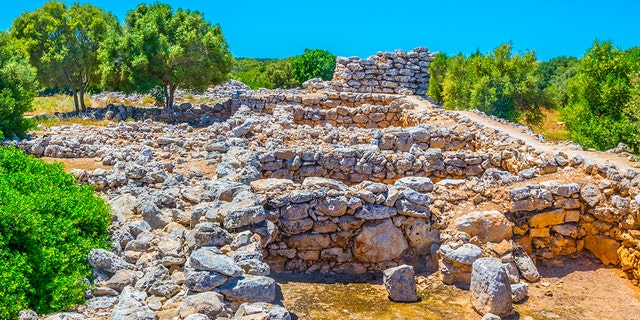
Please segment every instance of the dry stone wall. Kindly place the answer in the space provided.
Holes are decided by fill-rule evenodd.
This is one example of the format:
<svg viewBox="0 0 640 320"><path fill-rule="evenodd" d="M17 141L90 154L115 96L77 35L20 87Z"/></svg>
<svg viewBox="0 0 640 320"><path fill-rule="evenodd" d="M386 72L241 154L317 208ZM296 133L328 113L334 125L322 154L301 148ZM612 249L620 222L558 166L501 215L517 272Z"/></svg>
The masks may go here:
<svg viewBox="0 0 640 320"><path fill-rule="evenodd" d="M406 261L431 255L431 244L439 242L439 231L431 229L430 198L426 193L433 190L433 183L427 178L407 178L398 181L395 185L367 182L351 187L331 179L311 177L298 184L282 179L268 179L255 181L250 185L260 198L267 212L267 218L278 226L278 236L266 248L265 260L277 271L332 271L340 273L357 274L383 270L390 266L402 264Z"/></svg>
<svg viewBox="0 0 640 320"><path fill-rule="evenodd" d="M592 181L580 183L563 183L551 180L538 184L530 184L509 190L510 206L508 212L516 224L514 228L515 239L539 258L547 259L562 255L570 255L587 249L606 265L618 265L636 280L640 280L640 231L640 196L637 191L640 184L640 174L634 171L621 174L611 168L599 168L591 163L583 166L585 172L596 178Z"/></svg>
<svg viewBox="0 0 640 320"><path fill-rule="evenodd" d="M327 89L344 92L365 92L405 94L415 94L422 95L427 92L429 80L429 64L434 58L437 53L431 52L426 48L419 47L407 52L398 49L393 52L379 52L374 56L364 59L357 57L337 57L333 80L329 82L314 80L306 83L305 87L310 89L317 90Z"/></svg>

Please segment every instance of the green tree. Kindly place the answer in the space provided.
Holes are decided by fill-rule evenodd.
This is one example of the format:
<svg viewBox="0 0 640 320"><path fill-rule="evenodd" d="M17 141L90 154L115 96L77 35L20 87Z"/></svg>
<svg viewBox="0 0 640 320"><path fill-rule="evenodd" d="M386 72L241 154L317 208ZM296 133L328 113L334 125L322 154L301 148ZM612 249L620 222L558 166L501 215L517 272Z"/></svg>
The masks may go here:
<svg viewBox="0 0 640 320"><path fill-rule="evenodd" d="M300 85L293 76L293 70L291 62L294 58L278 59L260 59L242 58L236 60L233 71L232 77L235 79L244 83L253 89L264 88L272 89L275 88L283 88L285 89L297 87Z"/></svg>
<svg viewBox="0 0 640 320"><path fill-rule="evenodd" d="M294 77L299 83L303 83L303 82L313 78L321 78L324 80L332 80L333 74L336 64L336 57L327 50L317 49L311 50L307 48L302 55L295 57L291 63L293 68L292 72Z"/></svg>
<svg viewBox="0 0 640 320"><path fill-rule="evenodd" d="M560 56L547 61L538 63L538 67L535 73L539 76L539 81L538 85L540 90L549 103L548 107L557 109L565 106L568 100L567 89L567 85L570 79L574 77L577 73L578 68L578 59L573 57Z"/></svg>
<svg viewBox="0 0 640 320"><path fill-rule="evenodd" d="M111 217L107 203L95 195L93 189L86 185L79 185L72 175L64 172L62 164L48 164L17 149L0 147L0 319L16 318L21 309L34 309L39 313L47 313L71 307L83 301L88 282L82 280L91 276L91 269L86 257L92 248L107 248L110 235L108 229Z"/></svg>
<svg viewBox="0 0 640 320"><path fill-rule="evenodd" d="M602 150L614 147L620 142L624 142L635 152L640 152L640 127L635 109L638 96L638 70L640 63L637 58L638 52L633 50L627 52L619 50L609 41L601 42L596 40L579 63L577 75L568 82L568 102L566 107L560 111L570 132L570 138L586 147L591 147Z"/></svg>
<svg viewBox="0 0 640 320"><path fill-rule="evenodd" d="M108 82L124 85L139 92L150 92L154 89L159 90L168 107L173 105L176 88L200 90L204 91L208 86L220 83L227 79L234 61L219 25L211 25L200 12L180 9L175 11L167 4L156 3L151 5L141 4L127 14L125 20L125 29L120 37L114 36L102 53L104 64L103 76L107 79L117 76Z"/></svg>
<svg viewBox="0 0 640 320"><path fill-rule="evenodd" d="M445 79L448 63L448 56L444 53L440 53L435 56L434 61L431 62L429 66L430 68L430 75L428 93L426 93L435 100L439 102L443 102L443 86Z"/></svg>
<svg viewBox="0 0 640 320"><path fill-rule="evenodd" d="M288 58L284 59L279 59L272 62L267 65L264 72L265 76L272 85L270 88L281 88L286 89L299 87L300 84L293 75L293 66L292 64L293 58Z"/></svg>
<svg viewBox="0 0 640 320"><path fill-rule="evenodd" d="M17 136L21 138L25 138L25 130L31 126L31 122L23 117L25 111L30 110L37 87L37 83L35 77L35 71L28 63L23 53L15 44L13 39L6 32L0 32L0 140Z"/></svg>
<svg viewBox="0 0 640 320"><path fill-rule="evenodd" d="M98 50L111 29L119 29L119 24L114 15L92 5L75 3L68 8L64 2L49 1L40 8L32 12L26 12L15 20L11 28L11 35L19 40L28 52L31 64L37 69L38 78L42 84L50 88L57 87L67 87L73 94L76 112L80 110L86 111L84 96L88 87L99 83L100 77L100 62L98 58Z"/></svg>
<svg viewBox="0 0 640 320"><path fill-rule="evenodd" d="M461 54L450 57L438 55L430 67L432 71L429 93L436 101L443 103L446 108L455 109L478 109L486 113L514 121L522 121L532 124L539 123L542 119L541 107L549 104L539 89L539 76L535 73L537 66L534 52L530 51L523 54L512 54L512 44L503 44L487 55L476 52L467 58Z"/></svg>

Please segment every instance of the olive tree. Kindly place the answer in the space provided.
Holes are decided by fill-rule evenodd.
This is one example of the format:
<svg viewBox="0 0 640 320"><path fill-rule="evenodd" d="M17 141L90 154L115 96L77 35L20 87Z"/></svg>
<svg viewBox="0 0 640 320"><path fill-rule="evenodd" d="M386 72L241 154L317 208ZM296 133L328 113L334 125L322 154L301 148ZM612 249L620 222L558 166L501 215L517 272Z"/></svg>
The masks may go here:
<svg viewBox="0 0 640 320"><path fill-rule="evenodd" d="M37 76L41 84L47 87L67 88L73 94L76 113L81 109L85 111L84 95L88 87L93 84L98 84L100 80L100 62L98 58L98 52L110 29L119 29L119 24L114 15L102 9L92 5L75 3L69 7L63 2L57 1L49 1L40 8L30 12L26 12L16 19L11 28L11 35L18 40L28 53L30 62L37 70Z"/></svg>
<svg viewBox="0 0 640 320"><path fill-rule="evenodd" d="M108 45L101 51L104 63L103 76L107 83L115 84L125 89L132 89L138 92L149 92L159 89L168 107L173 106L174 96L177 88L192 90L205 90L208 86L220 83L228 78L233 62L227 43L222 34L221 27L205 21L202 12L179 9L175 11L167 4L156 3L151 5L141 4L126 14L124 31L118 35L112 35Z"/></svg>

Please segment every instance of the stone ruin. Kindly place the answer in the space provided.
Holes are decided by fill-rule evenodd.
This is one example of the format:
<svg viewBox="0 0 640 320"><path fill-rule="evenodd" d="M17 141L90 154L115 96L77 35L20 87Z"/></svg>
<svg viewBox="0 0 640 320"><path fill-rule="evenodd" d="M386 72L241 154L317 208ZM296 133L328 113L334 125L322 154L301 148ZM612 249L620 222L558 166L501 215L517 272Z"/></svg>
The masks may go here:
<svg viewBox="0 0 640 320"><path fill-rule="evenodd" d="M551 155L494 128L474 121L456 111L447 111L418 97L381 93L326 90L238 90L215 106L183 104L169 110L150 111L131 107L116 108L121 119L134 118L134 122L111 122L108 127L59 126L47 129L41 137L17 142L17 146L36 156L97 159L105 168L72 171L79 179L92 185L112 204L114 252L96 250L89 255L96 279L88 303L74 312L74 318L109 317L113 319L257 319L291 319L287 310L274 303L276 285L269 272L343 273L356 275L379 272L408 264L418 271L438 271L444 283L472 289L474 306L478 312L507 316L513 312L510 302L526 298L526 283L540 280L534 262L589 251L605 265L618 265L636 285L640 279L640 172L597 162L597 152L590 158L571 148ZM504 297L485 296L490 291L509 293L508 303Z"/></svg>
<svg viewBox="0 0 640 320"><path fill-rule="evenodd" d="M330 90L342 92L378 93L401 94L412 94L423 95L427 92L429 81L429 64L438 52L431 52L426 48L419 47L407 52L403 50L396 50L392 52L380 52L364 60L359 57L337 57L335 71L332 81L324 82L320 79L313 79L302 85L311 91L318 90Z"/></svg>

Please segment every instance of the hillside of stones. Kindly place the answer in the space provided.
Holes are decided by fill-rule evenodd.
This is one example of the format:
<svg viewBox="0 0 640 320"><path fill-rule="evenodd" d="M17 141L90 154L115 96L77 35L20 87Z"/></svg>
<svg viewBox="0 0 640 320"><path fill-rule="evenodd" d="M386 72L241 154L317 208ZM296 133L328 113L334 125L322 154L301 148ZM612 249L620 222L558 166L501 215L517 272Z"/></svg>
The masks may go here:
<svg viewBox="0 0 640 320"><path fill-rule="evenodd" d="M459 112L445 110L411 94L424 91L420 52L427 62L433 55L419 49L413 58L403 52L379 54L373 63L344 57L336 71L353 73L334 77L334 82L310 81L303 90L253 90L233 81L202 95L218 99L216 105L182 103L170 108L155 109L110 105L92 115L113 120L107 127L54 126L16 145L34 156L61 159L82 157L100 164L96 170L71 170L80 180L90 184L112 205L113 251L95 250L87 257L94 270L96 289L89 293L88 303L70 312L46 318L101 319L291 319L289 312L276 301L276 282L268 276L273 272L335 273L357 275L375 273L406 264L421 272L438 272L443 283L470 288L473 263L481 258L495 258L487 264L505 265L513 301L524 301L527 283L540 280L535 264L550 258L588 252L605 264L619 266L635 285L640 278L640 175L637 170L598 160L598 152L590 158L568 152L547 153L505 132L473 120ZM406 71L381 74L383 68L399 68ZM419 82L403 79L417 75ZM507 306L502 317L513 313ZM480 314L490 312L476 306ZM26 312L22 316L27 319L34 314Z"/></svg>

